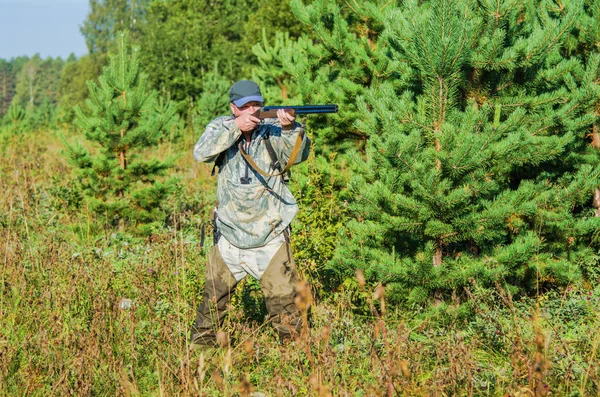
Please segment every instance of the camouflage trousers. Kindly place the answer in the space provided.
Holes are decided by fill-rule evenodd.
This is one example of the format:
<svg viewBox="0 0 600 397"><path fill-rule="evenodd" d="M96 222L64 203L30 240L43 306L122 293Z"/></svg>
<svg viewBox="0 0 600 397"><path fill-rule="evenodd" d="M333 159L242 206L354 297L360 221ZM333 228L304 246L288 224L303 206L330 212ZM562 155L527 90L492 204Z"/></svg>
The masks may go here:
<svg viewBox="0 0 600 397"><path fill-rule="evenodd" d="M268 313L268 317L282 340L291 338L299 333L301 326L301 315L294 302L298 277L296 268L288 241L284 241L271 260L260 278L260 282ZM216 341L216 332L219 328L225 315L228 304L238 282L224 261L217 245L214 245L209 254L205 274L205 284L202 303L199 307L191 335L191 344L214 345Z"/></svg>

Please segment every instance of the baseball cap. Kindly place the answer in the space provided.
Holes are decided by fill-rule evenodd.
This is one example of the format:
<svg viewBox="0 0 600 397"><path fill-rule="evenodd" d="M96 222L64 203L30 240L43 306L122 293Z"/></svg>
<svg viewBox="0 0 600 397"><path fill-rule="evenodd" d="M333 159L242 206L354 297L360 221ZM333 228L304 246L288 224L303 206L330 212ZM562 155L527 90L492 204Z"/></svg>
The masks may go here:
<svg viewBox="0 0 600 397"><path fill-rule="evenodd" d="M242 80L237 82L231 87L229 95L230 95L230 102L233 102L236 106L240 107L249 102L253 101L260 102L264 102L260 89L257 83L249 80Z"/></svg>

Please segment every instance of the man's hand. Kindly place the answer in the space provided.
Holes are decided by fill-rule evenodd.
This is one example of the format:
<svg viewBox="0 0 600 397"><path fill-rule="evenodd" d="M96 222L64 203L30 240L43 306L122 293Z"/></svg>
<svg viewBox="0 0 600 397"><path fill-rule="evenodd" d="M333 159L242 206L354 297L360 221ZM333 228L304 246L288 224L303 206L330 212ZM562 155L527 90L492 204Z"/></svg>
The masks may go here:
<svg viewBox="0 0 600 397"><path fill-rule="evenodd" d="M279 120L280 123L284 129L288 129L293 125L295 118L295 117L286 112L284 109L278 109L277 112L277 116Z"/></svg>
<svg viewBox="0 0 600 397"><path fill-rule="evenodd" d="M259 123L260 123L260 119L256 117L250 113L243 113L234 119L235 124L237 125L242 132L248 132L254 130Z"/></svg>

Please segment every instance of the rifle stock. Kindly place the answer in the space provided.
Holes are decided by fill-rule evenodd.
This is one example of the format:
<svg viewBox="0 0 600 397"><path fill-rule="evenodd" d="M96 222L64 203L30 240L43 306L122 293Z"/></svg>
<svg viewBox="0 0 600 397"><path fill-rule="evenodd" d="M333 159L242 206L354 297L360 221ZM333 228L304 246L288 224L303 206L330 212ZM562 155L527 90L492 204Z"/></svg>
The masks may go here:
<svg viewBox="0 0 600 397"><path fill-rule="evenodd" d="M277 109L284 109L288 113L293 116L300 115L313 114L336 113L338 112L338 105L334 104L330 104L326 105L315 105L293 106L266 106L262 108L259 112L258 118L262 119L267 118L277 118Z"/></svg>

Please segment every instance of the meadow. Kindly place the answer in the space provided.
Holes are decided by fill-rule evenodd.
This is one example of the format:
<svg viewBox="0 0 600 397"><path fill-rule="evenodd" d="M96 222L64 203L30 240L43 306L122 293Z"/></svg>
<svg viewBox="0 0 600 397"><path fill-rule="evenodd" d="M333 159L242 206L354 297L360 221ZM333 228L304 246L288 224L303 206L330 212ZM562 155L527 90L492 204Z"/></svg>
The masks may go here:
<svg viewBox="0 0 600 397"><path fill-rule="evenodd" d="M302 249L311 230L300 223L294 244L300 271L310 283L303 283L302 303L307 326L295 342L281 345L270 326L262 321L264 311L257 282L247 279L238 289L220 338L221 346L213 355L189 351L188 333L201 297L204 260L210 237L201 246L201 226L211 211L216 180L210 177L210 166L193 163L190 149L195 137L190 136L177 145L162 143L156 150L160 153L181 153L173 173L179 177L179 189L172 201L172 210L163 229L147 237L135 237L106 226L101 219L87 211L72 181L71 170L65 159L63 139L75 139L71 131L40 131L33 133L5 134L0 137L0 262L0 396L356 396L591 396L600 394L600 368L598 354L600 339L600 286L573 285L515 298L499 282L494 289L480 288L474 280L464 292L469 296L468 315L459 303L441 302L434 308L417 307L401 309L387 306L384 288L366 283L360 274L328 292L314 275L314 268L323 265L309 260ZM328 205L343 206L331 198Z"/></svg>

